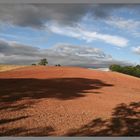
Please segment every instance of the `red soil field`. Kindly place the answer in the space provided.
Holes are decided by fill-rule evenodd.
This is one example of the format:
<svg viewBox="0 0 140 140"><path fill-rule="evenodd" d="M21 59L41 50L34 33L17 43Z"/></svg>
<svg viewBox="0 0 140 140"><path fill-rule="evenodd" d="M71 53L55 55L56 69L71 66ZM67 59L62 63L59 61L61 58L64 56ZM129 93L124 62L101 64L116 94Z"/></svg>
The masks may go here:
<svg viewBox="0 0 140 140"><path fill-rule="evenodd" d="M32 66L30 67L20 68L5 72L0 72L0 136L140 136L140 79L135 77L130 76L114 72L106 72L76 67L58 67Z"/></svg>

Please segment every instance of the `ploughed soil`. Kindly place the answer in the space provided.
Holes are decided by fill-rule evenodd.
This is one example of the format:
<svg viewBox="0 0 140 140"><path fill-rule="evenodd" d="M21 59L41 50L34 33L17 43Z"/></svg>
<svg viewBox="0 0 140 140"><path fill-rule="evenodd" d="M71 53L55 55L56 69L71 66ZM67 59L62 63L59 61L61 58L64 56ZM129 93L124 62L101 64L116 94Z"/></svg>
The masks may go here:
<svg viewBox="0 0 140 140"><path fill-rule="evenodd" d="M27 65L1 65L0 63L0 72L13 70L14 69L25 67L27 67Z"/></svg>
<svg viewBox="0 0 140 140"><path fill-rule="evenodd" d="M115 72L106 72L76 67L58 67L33 66L29 67L20 68L5 72L0 72L0 136L140 136L140 78L133 77Z"/></svg>

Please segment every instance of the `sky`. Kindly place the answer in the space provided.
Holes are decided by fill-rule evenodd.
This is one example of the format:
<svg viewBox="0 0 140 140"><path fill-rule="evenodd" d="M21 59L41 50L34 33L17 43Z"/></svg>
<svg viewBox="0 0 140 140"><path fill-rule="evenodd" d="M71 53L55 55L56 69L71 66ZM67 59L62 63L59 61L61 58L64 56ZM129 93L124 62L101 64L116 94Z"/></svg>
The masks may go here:
<svg viewBox="0 0 140 140"><path fill-rule="evenodd" d="M111 64L130 65L135 65L140 64L140 5L124 4L1 4L0 7L0 64L11 64L30 65L33 63L38 63L40 59L47 58L49 65L61 64L62 65L77 66L93 68L92 67L102 68L110 66Z"/></svg>

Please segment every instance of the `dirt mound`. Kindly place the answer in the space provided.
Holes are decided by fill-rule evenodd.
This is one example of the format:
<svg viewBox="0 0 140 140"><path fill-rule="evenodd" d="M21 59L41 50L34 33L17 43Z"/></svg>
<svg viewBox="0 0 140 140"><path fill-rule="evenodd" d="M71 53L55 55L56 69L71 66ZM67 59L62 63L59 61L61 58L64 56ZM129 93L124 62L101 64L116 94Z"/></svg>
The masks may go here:
<svg viewBox="0 0 140 140"><path fill-rule="evenodd" d="M130 76L114 72L106 72L75 67L55 67L33 66L22 68L0 73L0 86L1 84L0 93L0 135L3 136L78 136L123 136L123 135L130 136L139 136L140 134L140 79L135 77Z"/></svg>

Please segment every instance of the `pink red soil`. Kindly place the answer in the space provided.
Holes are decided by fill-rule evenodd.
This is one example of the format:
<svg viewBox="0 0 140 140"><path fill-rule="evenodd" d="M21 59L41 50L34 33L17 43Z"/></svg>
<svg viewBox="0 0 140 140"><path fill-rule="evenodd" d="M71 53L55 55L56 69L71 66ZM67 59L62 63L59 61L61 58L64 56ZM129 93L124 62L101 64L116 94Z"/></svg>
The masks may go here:
<svg viewBox="0 0 140 140"><path fill-rule="evenodd" d="M135 77L130 76L114 72L107 72L85 69L86 68L70 67L54 67L32 66L0 73L0 135L3 136L133 136L140 136L140 79Z"/></svg>

